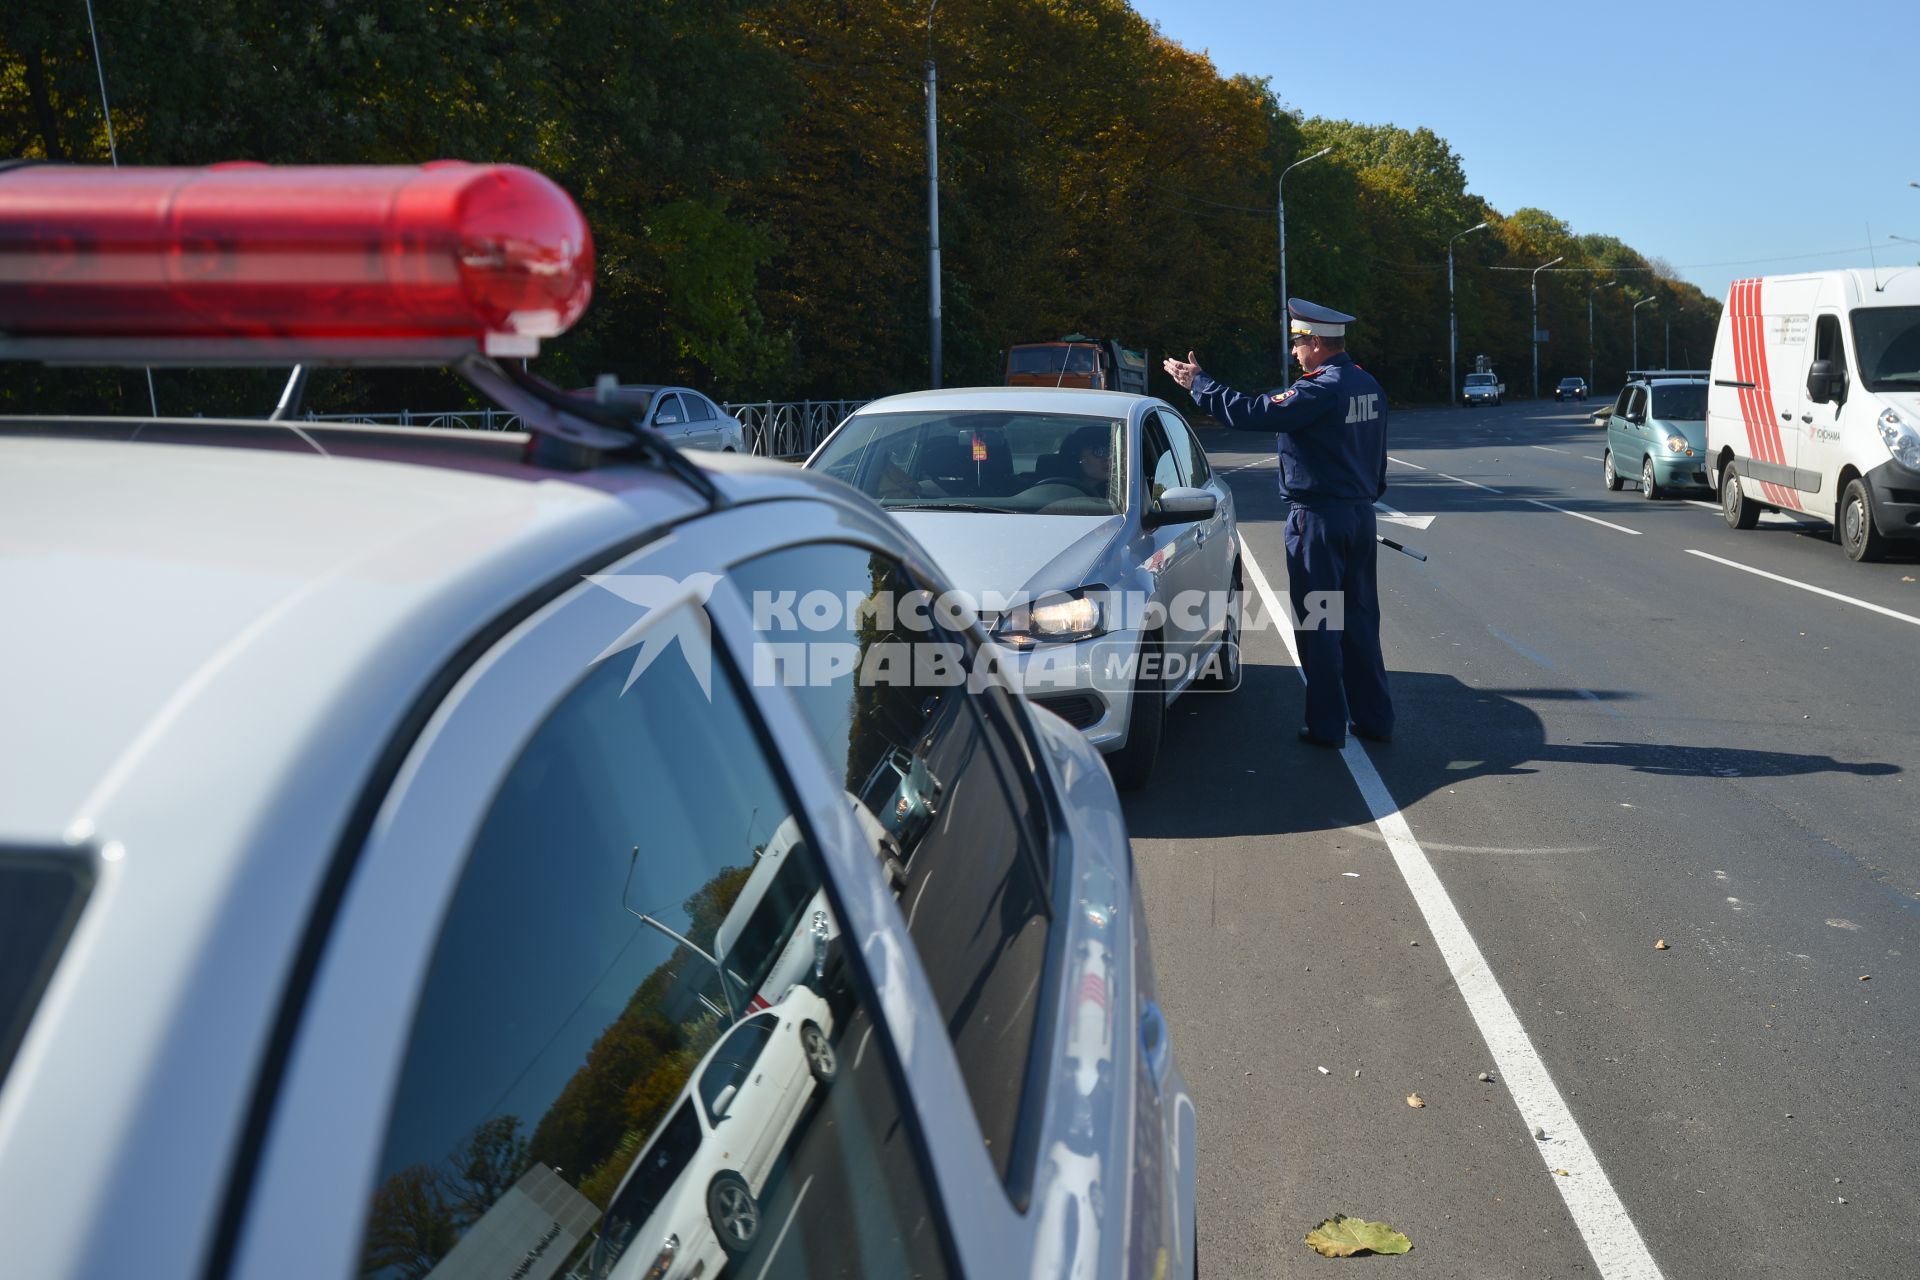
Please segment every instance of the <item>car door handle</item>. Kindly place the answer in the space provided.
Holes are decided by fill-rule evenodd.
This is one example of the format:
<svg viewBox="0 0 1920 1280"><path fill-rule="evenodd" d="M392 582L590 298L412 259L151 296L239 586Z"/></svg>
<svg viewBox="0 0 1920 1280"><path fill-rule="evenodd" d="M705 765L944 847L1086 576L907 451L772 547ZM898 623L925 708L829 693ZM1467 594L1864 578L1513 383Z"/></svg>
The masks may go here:
<svg viewBox="0 0 1920 1280"><path fill-rule="evenodd" d="M1143 1062L1149 1071L1156 1093L1160 1090L1165 1080L1171 1062L1170 1031L1158 1004L1150 1001L1142 1011L1140 1022L1140 1038Z"/></svg>
<svg viewBox="0 0 1920 1280"><path fill-rule="evenodd" d="M1789 420L1793 417L1791 411L1781 412L1781 419L1784 421Z"/></svg>
<svg viewBox="0 0 1920 1280"><path fill-rule="evenodd" d="M1801 417L1801 422L1810 424L1814 421L1810 414L1803 414Z"/></svg>

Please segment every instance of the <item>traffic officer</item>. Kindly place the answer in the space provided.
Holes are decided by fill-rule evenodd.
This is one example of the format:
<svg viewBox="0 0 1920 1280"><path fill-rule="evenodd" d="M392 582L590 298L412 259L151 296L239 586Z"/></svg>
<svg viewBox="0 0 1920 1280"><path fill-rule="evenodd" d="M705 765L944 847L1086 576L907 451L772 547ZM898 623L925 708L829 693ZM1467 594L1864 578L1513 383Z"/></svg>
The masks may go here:
<svg viewBox="0 0 1920 1280"><path fill-rule="evenodd" d="M1285 540L1289 593L1296 623L1312 622L1307 606L1308 593L1343 593L1345 627L1336 633L1322 624L1295 632L1306 685L1305 724L1297 731L1304 742L1332 748L1344 747L1346 732L1383 743L1391 738L1394 720L1380 643L1374 503L1386 490L1386 398L1379 384L1345 353L1345 330L1356 318L1300 299L1288 299L1289 341L1304 375L1283 392L1251 396L1217 383L1201 370L1192 351L1184 362L1169 357L1163 366L1207 414L1231 429L1277 433L1280 495L1290 504Z"/></svg>

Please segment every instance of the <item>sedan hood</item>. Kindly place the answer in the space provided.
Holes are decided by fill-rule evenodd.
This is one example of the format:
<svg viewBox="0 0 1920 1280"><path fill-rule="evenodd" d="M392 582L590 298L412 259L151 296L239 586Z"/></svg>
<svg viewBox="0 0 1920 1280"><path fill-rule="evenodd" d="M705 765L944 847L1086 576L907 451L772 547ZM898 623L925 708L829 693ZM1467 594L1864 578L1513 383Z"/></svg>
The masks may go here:
<svg viewBox="0 0 1920 1280"><path fill-rule="evenodd" d="M891 513L931 554L952 587L970 596L979 608L990 604L989 595L1008 596L1024 589L1036 591L1073 588L1082 585L1100 555L1124 527L1124 516L1007 515L982 513L896 511Z"/></svg>

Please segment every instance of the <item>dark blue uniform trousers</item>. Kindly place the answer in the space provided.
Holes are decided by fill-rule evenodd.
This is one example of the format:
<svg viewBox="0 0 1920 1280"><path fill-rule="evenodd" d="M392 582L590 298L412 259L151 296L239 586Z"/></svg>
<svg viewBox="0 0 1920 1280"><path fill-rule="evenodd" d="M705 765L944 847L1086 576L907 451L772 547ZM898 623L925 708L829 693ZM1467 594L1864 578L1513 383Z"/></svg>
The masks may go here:
<svg viewBox="0 0 1920 1280"><path fill-rule="evenodd" d="M1349 721L1363 731L1384 735L1392 732L1394 720L1379 637L1375 511L1370 504L1356 501L1293 505L1287 523L1285 540L1290 599L1296 620L1307 628L1295 632L1306 685L1305 726L1314 737L1336 742L1344 739ZM1336 607L1316 625L1306 597L1313 592L1343 592L1344 629L1334 630L1327 623L1342 614Z"/></svg>

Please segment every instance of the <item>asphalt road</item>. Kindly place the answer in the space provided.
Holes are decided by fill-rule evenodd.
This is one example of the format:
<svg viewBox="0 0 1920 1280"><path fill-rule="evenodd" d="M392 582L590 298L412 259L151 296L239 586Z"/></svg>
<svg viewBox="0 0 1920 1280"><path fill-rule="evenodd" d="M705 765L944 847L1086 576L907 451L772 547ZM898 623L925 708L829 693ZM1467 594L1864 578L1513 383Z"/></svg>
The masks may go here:
<svg viewBox="0 0 1920 1280"><path fill-rule="evenodd" d="M1175 1049L1200 1105L1199 1234L1208 1277L1288 1277L1344 1265L1403 1276L1905 1277L1920 1273L1920 980L1920 556L1855 566L1819 528L1781 518L1738 533L1705 506L1602 489L1591 404L1395 414L1388 505L1437 518L1427 530L1381 528L1432 557L1425 565L1381 549L1384 641L1400 721L1393 744L1349 747L1385 784L1370 806L1343 755L1297 744L1302 687L1280 632L1249 633L1243 689L1177 703L1156 777L1128 806ZM1214 431L1202 438L1234 490L1246 548L1282 598L1285 555L1269 437ZM1402 1258L1329 1263L1301 1243L1309 1228L1336 1211L1392 1223L1416 1246ZM1386 835L1401 819L1417 850L1398 859ZM1568 1120L1539 1139L1533 1130L1557 1098ZM1436 875L1417 896L1404 865ZM1733 564L1853 598L1836 600Z"/></svg>

